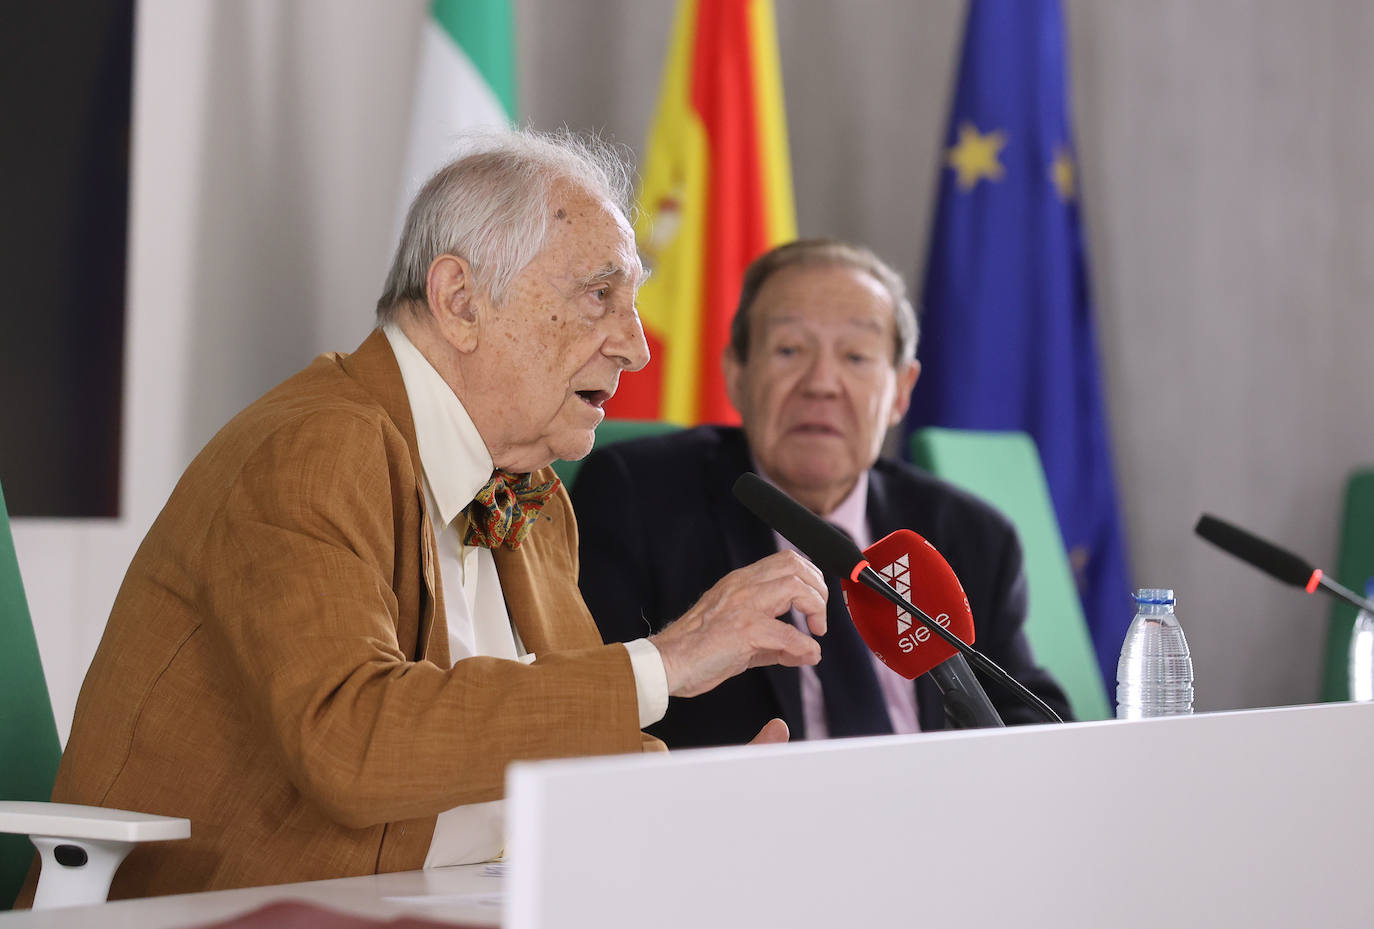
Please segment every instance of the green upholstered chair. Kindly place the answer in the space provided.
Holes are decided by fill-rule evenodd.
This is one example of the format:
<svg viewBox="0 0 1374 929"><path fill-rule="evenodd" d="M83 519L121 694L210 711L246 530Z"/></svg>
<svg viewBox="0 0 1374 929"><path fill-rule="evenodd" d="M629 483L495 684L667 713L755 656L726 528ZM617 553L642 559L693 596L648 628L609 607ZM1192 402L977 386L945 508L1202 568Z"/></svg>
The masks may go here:
<svg viewBox="0 0 1374 929"><path fill-rule="evenodd" d="M108 809L48 803L60 755L60 743L26 601L4 500L0 491L0 909L9 909L26 875L37 845L44 860L35 908L103 902L115 870L134 842L188 837L188 820Z"/></svg>
<svg viewBox="0 0 1374 929"><path fill-rule="evenodd" d="M607 419L597 427L594 442L594 448L600 448L618 442L675 431L683 427L675 423L660 421L626 420L617 420ZM569 489L573 486L577 473L580 468L580 461L571 461L557 460L552 466L563 482Z"/></svg>
<svg viewBox="0 0 1374 929"><path fill-rule="evenodd" d="M0 800L48 800L61 750L14 549L7 511L0 493ZM0 907L9 908L29 868L35 850L24 835L0 834Z"/></svg>
<svg viewBox="0 0 1374 929"><path fill-rule="evenodd" d="M1038 454L1031 437L1021 432L986 432L927 428L912 434L910 451L913 463L991 503L1013 522L1022 543L1029 586L1029 603L1026 633L1038 663L1051 672L1064 689L1077 720L1110 718L1113 709L1101 676Z"/></svg>
<svg viewBox="0 0 1374 929"><path fill-rule="evenodd" d="M1354 471L1347 482L1344 516L1335 579L1347 587L1358 592L1364 592L1366 579L1374 576L1374 467ZM1354 621L1357 614L1355 608L1336 600L1331 609L1328 630L1322 698L1327 701L1341 701L1349 699L1348 655Z"/></svg>

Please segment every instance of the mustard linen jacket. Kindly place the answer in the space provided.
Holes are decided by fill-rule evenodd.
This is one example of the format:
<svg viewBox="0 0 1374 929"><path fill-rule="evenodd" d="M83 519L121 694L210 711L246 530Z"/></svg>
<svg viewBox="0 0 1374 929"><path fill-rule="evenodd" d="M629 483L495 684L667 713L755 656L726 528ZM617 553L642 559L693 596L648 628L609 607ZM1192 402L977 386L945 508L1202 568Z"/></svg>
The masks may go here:
<svg viewBox="0 0 1374 929"><path fill-rule="evenodd" d="M325 354L233 418L195 458L140 547L128 571L80 694L70 738L57 777L52 799L188 817L192 838L136 848L116 876L111 898L209 890L420 868L424 862L437 814L453 806L502 798L505 767L514 760L631 752L662 745L639 731L635 685L626 649L603 644L577 588L577 529L566 491L557 491L519 551L497 550L494 555L510 615L534 663L478 657L451 666L434 537L427 521L414 426L400 373L386 338L377 330L352 354Z"/></svg>

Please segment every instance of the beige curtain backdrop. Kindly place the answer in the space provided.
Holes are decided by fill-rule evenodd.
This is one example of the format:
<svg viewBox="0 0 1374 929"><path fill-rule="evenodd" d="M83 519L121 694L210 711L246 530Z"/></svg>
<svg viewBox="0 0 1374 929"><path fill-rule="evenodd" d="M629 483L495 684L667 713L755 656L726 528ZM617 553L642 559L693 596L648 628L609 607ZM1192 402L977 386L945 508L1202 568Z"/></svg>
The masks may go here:
<svg viewBox="0 0 1374 929"><path fill-rule="evenodd" d="M1202 509L1230 517L1329 565L1334 559L1343 481L1350 468L1374 462L1374 413L1368 369L1374 330L1368 299L1374 279L1374 119L1367 101L1374 92L1374 6L1346 0L1156 0L1133 3L1069 0L1067 7L1084 211L1114 447L1136 583L1173 587L1194 654L1199 710L1310 702L1316 698L1328 605L1273 583L1195 540L1190 528ZM391 249L423 0L143 0L139 5L136 65L124 514L118 521L21 520L15 534L61 731L65 739L76 692L130 555L189 458L233 413L322 350L351 349L365 335ZM863 240L918 283L963 13L962 0L776 0L800 231ZM639 151L654 107L673 5L667 0L516 0L522 108L534 126L597 129Z"/></svg>

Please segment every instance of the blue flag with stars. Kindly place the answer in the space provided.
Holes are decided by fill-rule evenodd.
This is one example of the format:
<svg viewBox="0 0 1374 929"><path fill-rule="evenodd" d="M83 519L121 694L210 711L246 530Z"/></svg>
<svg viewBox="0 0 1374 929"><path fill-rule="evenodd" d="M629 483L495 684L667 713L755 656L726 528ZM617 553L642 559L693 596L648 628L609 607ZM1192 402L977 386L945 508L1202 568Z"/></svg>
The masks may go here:
<svg viewBox="0 0 1374 929"><path fill-rule="evenodd" d="M1078 204L1078 189L1068 110L1064 30L1059 0L971 0L954 103L942 158L938 201L926 269L920 349L922 369L907 422L908 431L920 426L1026 431L1037 444L1104 680L1113 693L1119 648L1133 613L1104 412Z"/></svg>

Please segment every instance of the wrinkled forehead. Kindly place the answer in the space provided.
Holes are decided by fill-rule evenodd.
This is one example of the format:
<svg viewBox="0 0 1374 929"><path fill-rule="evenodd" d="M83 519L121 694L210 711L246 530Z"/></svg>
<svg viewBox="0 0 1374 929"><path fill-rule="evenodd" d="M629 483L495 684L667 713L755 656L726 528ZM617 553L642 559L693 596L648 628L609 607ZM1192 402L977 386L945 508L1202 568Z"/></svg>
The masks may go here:
<svg viewBox="0 0 1374 929"><path fill-rule="evenodd" d="M570 258L584 265L583 273L611 277L622 277L637 287L645 275L636 247L632 226L618 205L608 198L582 187L563 181L555 184L551 190L548 207L549 232L545 249L556 248L568 252Z"/></svg>
<svg viewBox="0 0 1374 929"><path fill-rule="evenodd" d="M896 308L886 287L865 270L847 264L800 264L779 269L762 284L750 310L750 328L758 335L785 328L808 328L836 332L870 333L895 338L897 331Z"/></svg>

